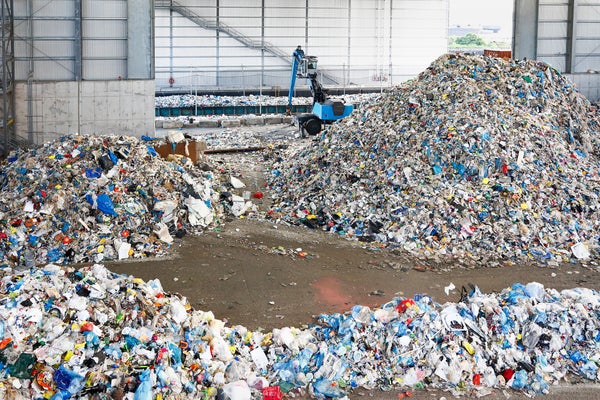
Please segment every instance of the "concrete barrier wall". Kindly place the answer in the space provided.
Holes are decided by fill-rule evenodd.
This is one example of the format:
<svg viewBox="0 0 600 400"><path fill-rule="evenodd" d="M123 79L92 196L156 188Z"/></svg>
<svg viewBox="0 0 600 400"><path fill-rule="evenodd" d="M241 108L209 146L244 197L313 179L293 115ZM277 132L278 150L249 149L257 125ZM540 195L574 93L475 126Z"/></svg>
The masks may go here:
<svg viewBox="0 0 600 400"><path fill-rule="evenodd" d="M15 130L18 137L39 144L55 139L66 134L78 133L87 134L120 134L139 137L143 135L154 136L155 119L154 114L154 98L155 86L153 80L126 80L124 81L70 81L33 83L29 88L27 83L17 83L15 89L15 111L16 121Z"/></svg>

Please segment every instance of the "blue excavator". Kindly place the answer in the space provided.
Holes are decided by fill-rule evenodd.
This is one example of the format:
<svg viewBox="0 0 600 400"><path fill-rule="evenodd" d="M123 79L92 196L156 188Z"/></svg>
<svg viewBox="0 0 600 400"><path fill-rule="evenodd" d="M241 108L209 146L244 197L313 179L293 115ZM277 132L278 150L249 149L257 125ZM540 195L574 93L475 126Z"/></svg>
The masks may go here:
<svg viewBox="0 0 600 400"><path fill-rule="evenodd" d="M340 100L332 100L327 98L327 91L322 86L317 78L317 57L304 55L301 45L293 52L292 67L290 85L288 96L288 112L291 112L292 100L295 88L297 78L306 78L313 98L313 104L312 113L299 114L296 117L297 122L303 138L307 132L310 135L315 135L322 131L325 125L344 118L348 116L352 113L354 106L350 104L346 104Z"/></svg>

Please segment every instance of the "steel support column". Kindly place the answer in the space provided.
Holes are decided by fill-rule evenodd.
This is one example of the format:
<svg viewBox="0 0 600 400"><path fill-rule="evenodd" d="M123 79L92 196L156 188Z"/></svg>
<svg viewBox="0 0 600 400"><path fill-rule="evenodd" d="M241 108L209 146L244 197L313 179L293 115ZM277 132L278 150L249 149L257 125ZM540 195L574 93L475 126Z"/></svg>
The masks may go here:
<svg viewBox="0 0 600 400"><path fill-rule="evenodd" d="M2 61L1 72L2 108L1 112L2 118L0 130L2 133L2 142L0 148L0 156L6 157L9 151L13 149L16 145L14 126L15 128L14 115L14 35L13 0L1 0L0 12L1 32Z"/></svg>
<svg viewBox="0 0 600 400"><path fill-rule="evenodd" d="M351 68L351 45L352 27L351 4L351 0L348 0L348 4L347 25L347 62L346 60L348 75L347 82L349 85L349 79Z"/></svg>
<svg viewBox="0 0 600 400"><path fill-rule="evenodd" d="M264 87L265 67L265 0L262 0L261 9L261 65L260 88L260 93L262 96L263 85Z"/></svg>
<svg viewBox="0 0 600 400"><path fill-rule="evenodd" d="M216 37L216 75L215 79L216 87L219 88L220 86L220 45L221 47L220 40L220 4L219 0L216 0L216 29L215 33Z"/></svg>
<svg viewBox="0 0 600 400"><path fill-rule="evenodd" d="M574 73L577 71L574 71L576 55L577 19L577 0L569 0L568 5L568 12L567 33L566 44L565 67L565 73Z"/></svg>
<svg viewBox="0 0 600 400"><path fill-rule="evenodd" d="M513 20L513 47L512 51L514 59L521 59L525 58L532 59L537 59L537 46L539 19L539 0L514 0L515 10Z"/></svg>

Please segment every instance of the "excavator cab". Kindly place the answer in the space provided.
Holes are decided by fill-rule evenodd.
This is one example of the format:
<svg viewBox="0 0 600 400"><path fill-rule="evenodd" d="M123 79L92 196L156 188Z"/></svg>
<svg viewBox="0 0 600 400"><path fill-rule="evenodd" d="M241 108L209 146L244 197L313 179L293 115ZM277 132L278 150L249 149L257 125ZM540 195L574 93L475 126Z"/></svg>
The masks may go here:
<svg viewBox="0 0 600 400"><path fill-rule="evenodd" d="M308 114L302 114L297 116L298 125L303 137L306 132L310 135L315 135L322 131L324 125L328 124L346 117L353 111L354 106L350 104L346 104L339 100L329 100L327 97L327 90L323 88L318 79L317 74L317 67L318 59L314 56L306 56L299 46L293 55L292 64L292 73L288 98L288 110L291 110L293 92L295 87L296 78L298 77L307 79L313 98L313 106L312 113Z"/></svg>
<svg viewBox="0 0 600 400"><path fill-rule="evenodd" d="M298 71L298 77L304 78L308 78L312 76L316 77L318 60L316 56L306 56L301 62Z"/></svg>

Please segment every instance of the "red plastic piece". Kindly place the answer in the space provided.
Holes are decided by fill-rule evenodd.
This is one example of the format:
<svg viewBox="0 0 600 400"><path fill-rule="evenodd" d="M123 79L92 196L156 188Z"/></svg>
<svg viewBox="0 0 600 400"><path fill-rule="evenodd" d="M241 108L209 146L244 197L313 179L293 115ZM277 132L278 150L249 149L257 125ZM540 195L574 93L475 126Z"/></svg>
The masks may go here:
<svg viewBox="0 0 600 400"><path fill-rule="evenodd" d="M274 387L269 387L263 388L262 392L264 400L282 400L283 396L283 394L281 391L279 386L272 386Z"/></svg>

